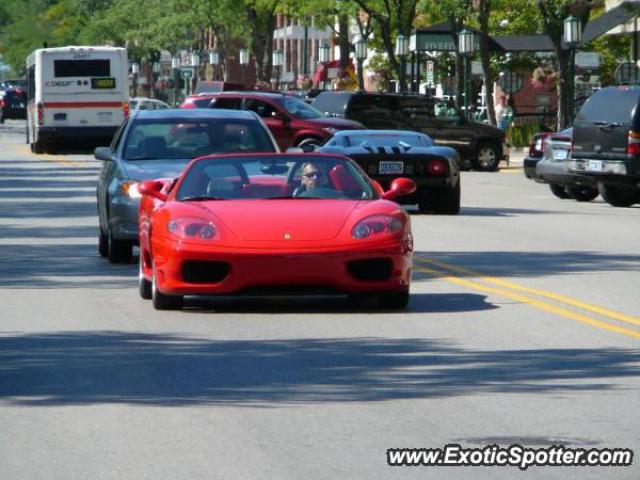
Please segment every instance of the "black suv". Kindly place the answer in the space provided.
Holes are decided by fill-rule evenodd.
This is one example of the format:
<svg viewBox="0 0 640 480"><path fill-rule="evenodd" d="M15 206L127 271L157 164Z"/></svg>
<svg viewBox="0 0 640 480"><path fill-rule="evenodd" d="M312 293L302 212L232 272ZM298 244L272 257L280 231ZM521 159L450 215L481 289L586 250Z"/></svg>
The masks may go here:
<svg viewBox="0 0 640 480"><path fill-rule="evenodd" d="M462 114L451 102L433 97L417 95L388 94L361 92L329 91L320 93L313 103L314 107L328 115L339 116L358 121L370 129L393 129L418 131L429 135L436 145L453 147L458 151L466 167L471 166L477 170L494 171L498 169L500 160L509 160L508 150L505 140L505 132L498 128L465 120Z"/></svg>
<svg viewBox="0 0 640 480"><path fill-rule="evenodd" d="M5 90L0 92L0 123L4 123L6 119L26 119L26 92L24 89L17 87L10 87Z"/></svg>
<svg viewBox="0 0 640 480"><path fill-rule="evenodd" d="M616 86L602 89L593 94L584 104L577 115L573 132L573 149L569 167L571 171L591 177L597 182L600 193L609 204L620 207L626 207L640 202L640 107L640 86Z"/></svg>

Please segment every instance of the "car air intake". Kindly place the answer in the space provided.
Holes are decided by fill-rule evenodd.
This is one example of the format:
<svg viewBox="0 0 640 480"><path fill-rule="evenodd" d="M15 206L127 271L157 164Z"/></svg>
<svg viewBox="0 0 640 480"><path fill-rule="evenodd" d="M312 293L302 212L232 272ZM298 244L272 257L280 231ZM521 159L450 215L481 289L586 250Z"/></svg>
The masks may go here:
<svg viewBox="0 0 640 480"><path fill-rule="evenodd" d="M352 276L358 280L365 281L383 281L391 279L392 269L392 261L387 258L381 258L379 259L356 260L347 262L347 269Z"/></svg>
<svg viewBox="0 0 640 480"><path fill-rule="evenodd" d="M226 262L206 261L184 261L182 268L182 276L185 281L191 283L217 283L225 279L228 275L231 269L230 264Z"/></svg>

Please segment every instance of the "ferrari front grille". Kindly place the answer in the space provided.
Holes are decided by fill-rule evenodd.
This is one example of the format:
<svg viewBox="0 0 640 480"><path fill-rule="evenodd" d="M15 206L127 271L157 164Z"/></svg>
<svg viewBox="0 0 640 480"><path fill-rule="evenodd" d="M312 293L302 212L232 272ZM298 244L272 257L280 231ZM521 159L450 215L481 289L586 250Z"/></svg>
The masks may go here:
<svg viewBox="0 0 640 480"><path fill-rule="evenodd" d="M230 264L226 262L208 261L184 261L182 268L182 277L185 282L194 283L217 283L222 281L228 276L231 269Z"/></svg>
<svg viewBox="0 0 640 480"><path fill-rule="evenodd" d="M347 262L347 269L354 278L361 281L385 281L391 278L393 264L391 260L387 258L380 258L378 259L355 260Z"/></svg>

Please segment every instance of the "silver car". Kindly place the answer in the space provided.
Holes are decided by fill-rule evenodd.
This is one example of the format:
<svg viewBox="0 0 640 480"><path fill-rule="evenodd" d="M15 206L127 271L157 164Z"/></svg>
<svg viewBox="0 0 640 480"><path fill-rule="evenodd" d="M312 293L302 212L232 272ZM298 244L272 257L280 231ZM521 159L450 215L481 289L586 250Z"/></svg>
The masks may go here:
<svg viewBox="0 0 640 480"><path fill-rule="evenodd" d="M536 181L548 183L552 192L556 197L564 199L572 198L578 201L591 201L599 195L596 185L590 178L570 172L568 167L571 154L572 137L573 129L569 128L560 132L549 135L543 140L543 158L535 165Z"/></svg>
<svg viewBox="0 0 640 480"><path fill-rule="evenodd" d="M270 132L255 113L248 111L201 109L175 109L171 110L136 110L116 133L110 147L98 147L95 151L95 158L104 162L97 183L97 199L99 222L99 253L114 263L128 263L132 256L132 247L138 243L138 212L140 195L137 188L139 182L150 179L177 177L191 159L210 154L221 153L278 152L278 147Z"/></svg>

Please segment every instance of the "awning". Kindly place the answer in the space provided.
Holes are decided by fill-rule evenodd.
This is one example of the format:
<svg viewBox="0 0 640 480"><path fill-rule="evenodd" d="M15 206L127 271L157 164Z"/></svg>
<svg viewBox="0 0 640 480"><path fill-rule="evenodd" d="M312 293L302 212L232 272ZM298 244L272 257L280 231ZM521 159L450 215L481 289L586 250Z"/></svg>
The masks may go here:
<svg viewBox="0 0 640 480"><path fill-rule="evenodd" d="M635 17L640 15L640 3L637 1L628 1L610 10L591 21L587 23L583 31L582 38L583 43L589 42L616 27L627 22Z"/></svg>
<svg viewBox="0 0 640 480"><path fill-rule="evenodd" d="M340 69L340 60L338 59L325 63L327 64L319 64L317 69L313 77L313 83L319 83L329 79L327 77L328 73L328 69L333 68ZM354 67L352 59L350 57L347 68L354 71Z"/></svg>

